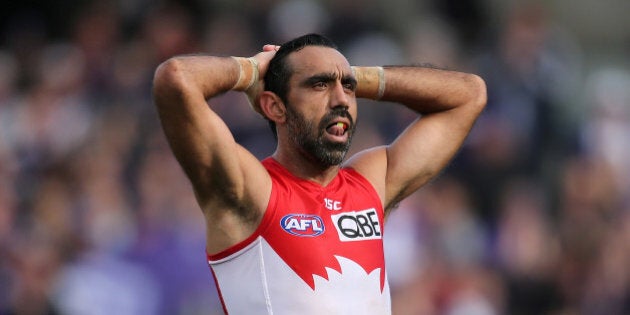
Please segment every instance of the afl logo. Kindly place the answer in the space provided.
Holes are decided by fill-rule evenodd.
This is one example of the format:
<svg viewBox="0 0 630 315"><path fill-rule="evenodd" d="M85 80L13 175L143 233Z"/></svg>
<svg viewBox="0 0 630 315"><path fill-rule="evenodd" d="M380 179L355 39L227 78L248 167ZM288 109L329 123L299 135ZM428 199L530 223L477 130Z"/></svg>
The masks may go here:
<svg viewBox="0 0 630 315"><path fill-rule="evenodd" d="M318 216L314 215L300 214L288 214L283 217L280 222L281 227L288 233L296 236L307 237L312 237L320 235L324 232L325 228L322 219Z"/></svg>

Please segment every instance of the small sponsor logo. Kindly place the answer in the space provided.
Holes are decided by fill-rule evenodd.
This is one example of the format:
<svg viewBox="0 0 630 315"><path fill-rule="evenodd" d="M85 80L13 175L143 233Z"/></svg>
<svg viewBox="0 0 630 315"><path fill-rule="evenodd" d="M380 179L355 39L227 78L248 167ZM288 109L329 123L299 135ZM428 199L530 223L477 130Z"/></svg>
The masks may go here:
<svg viewBox="0 0 630 315"><path fill-rule="evenodd" d="M324 198L324 202L325 206L328 210L333 210L335 211L342 210L341 202L339 201L333 200L328 198Z"/></svg>
<svg viewBox="0 0 630 315"><path fill-rule="evenodd" d="M381 227L376 209L372 208L366 210L349 212L333 215L331 216L340 239L343 242L382 239Z"/></svg>
<svg viewBox="0 0 630 315"><path fill-rule="evenodd" d="M281 227L288 233L293 235L305 237L312 237L320 235L325 232L325 227L323 221L320 217L315 215L301 214L288 214L283 217L280 222Z"/></svg>

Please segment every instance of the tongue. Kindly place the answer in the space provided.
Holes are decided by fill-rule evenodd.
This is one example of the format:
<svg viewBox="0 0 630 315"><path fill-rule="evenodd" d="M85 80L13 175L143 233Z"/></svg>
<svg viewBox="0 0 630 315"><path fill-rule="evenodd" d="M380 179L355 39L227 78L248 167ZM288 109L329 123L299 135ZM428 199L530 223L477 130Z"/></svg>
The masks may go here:
<svg viewBox="0 0 630 315"><path fill-rule="evenodd" d="M340 136L344 134L344 129L342 125L338 124L334 124L327 128L327 132L333 135Z"/></svg>

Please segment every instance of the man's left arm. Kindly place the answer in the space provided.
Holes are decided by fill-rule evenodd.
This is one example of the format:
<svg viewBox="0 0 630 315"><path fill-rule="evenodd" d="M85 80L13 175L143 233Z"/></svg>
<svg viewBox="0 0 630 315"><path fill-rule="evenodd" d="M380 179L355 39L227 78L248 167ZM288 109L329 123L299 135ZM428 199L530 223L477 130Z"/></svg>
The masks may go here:
<svg viewBox="0 0 630 315"><path fill-rule="evenodd" d="M456 154L486 104L486 84L478 75L421 67L385 67L379 77L372 76L371 88L382 101L400 103L422 115L415 121L390 145L367 151L348 161L350 165L368 177L375 185L381 196L384 208L387 212L395 205L437 175ZM362 97L361 84L362 78L358 76L359 86L357 92L357 97ZM355 67L358 73L361 67ZM379 87L378 81L382 82Z"/></svg>

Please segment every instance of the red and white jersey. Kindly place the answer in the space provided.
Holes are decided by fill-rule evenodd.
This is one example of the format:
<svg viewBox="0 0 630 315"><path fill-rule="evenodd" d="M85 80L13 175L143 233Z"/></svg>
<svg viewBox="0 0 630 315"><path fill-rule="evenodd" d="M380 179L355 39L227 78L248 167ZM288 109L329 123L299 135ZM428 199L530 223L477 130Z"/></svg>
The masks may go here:
<svg viewBox="0 0 630 315"><path fill-rule="evenodd" d="M316 183L295 177L271 157L262 162L271 176L273 185L269 203L260 225L248 239L226 250L214 255L208 255L208 262L215 277L225 312L232 314L391 314L390 294L385 271L383 239L384 214L379 197L371 184L353 169L343 168L333 181L324 187Z"/></svg>

